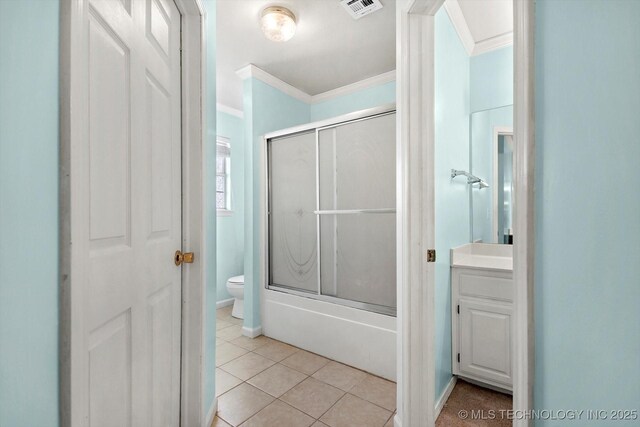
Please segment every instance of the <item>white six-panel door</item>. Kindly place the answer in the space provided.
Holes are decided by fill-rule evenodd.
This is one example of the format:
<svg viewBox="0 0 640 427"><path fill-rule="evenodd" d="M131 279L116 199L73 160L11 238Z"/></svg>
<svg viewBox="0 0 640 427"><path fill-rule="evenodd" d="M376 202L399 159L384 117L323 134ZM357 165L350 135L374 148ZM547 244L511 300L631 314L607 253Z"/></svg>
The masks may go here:
<svg viewBox="0 0 640 427"><path fill-rule="evenodd" d="M83 16L86 32L87 108L87 138L71 148L78 162L72 172L72 207L78 210L72 214L80 226L73 242L74 263L82 268L82 301L74 301L75 314L71 337L74 350L72 403L75 414L73 424L87 426L179 426L180 392L181 269L173 263L173 253L181 247L181 221L180 14L172 0L84 0Z"/></svg>

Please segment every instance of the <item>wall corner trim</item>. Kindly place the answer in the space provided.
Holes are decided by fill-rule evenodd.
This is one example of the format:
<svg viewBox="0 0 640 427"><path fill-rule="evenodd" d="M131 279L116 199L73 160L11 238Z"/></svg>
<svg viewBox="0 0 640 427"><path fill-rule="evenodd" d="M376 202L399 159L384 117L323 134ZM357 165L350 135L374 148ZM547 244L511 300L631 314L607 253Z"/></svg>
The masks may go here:
<svg viewBox="0 0 640 427"><path fill-rule="evenodd" d="M236 75L238 75L243 81L251 77L255 78L275 88L292 97L308 104L311 104L311 96L303 91L285 82L263 70L253 64L250 64L236 71Z"/></svg>

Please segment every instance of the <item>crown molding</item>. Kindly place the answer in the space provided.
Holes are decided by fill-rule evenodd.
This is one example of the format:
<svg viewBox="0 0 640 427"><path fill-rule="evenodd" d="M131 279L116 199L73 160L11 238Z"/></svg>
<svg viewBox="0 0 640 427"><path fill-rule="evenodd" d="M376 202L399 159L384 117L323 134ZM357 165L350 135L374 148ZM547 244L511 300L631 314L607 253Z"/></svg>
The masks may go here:
<svg viewBox="0 0 640 427"><path fill-rule="evenodd" d="M513 44L513 32L510 32L477 42L473 37L457 0L446 0L444 7L451 21L453 26L461 41L466 51L469 56L475 56Z"/></svg>
<svg viewBox="0 0 640 427"><path fill-rule="evenodd" d="M333 99L338 97L347 95L372 87L388 83L396 80L396 74L395 70L393 70L382 74L358 81L354 83L331 90L315 95L311 96L311 104L315 104Z"/></svg>
<svg viewBox="0 0 640 427"><path fill-rule="evenodd" d="M476 43L473 37L457 0L447 0L444 5L444 7L451 21L453 26L461 41L468 55L471 56L473 52Z"/></svg>
<svg viewBox="0 0 640 427"><path fill-rule="evenodd" d="M475 44L471 56L475 56L504 47L511 45L513 45L513 32L508 32L482 41Z"/></svg>
<svg viewBox="0 0 640 427"><path fill-rule="evenodd" d="M308 104L311 104L311 96L303 91L283 81L263 70L252 64L250 64L236 71L236 74L243 80L251 77L259 80L271 86L292 97Z"/></svg>
<svg viewBox="0 0 640 427"><path fill-rule="evenodd" d="M217 103L216 106L217 111L225 113L242 119L244 118L244 114L243 111L236 109L220 103Z"/></svg>
<svg viewBox="0 0 640 427"><path fill-rule="evenodd" d="M396 72L394 70L362 80L312 96L301 90L285 82L252 64L250 64L236 71L236 74L243 80L250 78L256 78L292 97L308 104L316 104L347 95L372 87L391 82L396 80ZM218 110L223 111L220 107L242 114L242 112L220 104L218 104ZM224 111L231 114L238 115L228 111Z"/></svg>

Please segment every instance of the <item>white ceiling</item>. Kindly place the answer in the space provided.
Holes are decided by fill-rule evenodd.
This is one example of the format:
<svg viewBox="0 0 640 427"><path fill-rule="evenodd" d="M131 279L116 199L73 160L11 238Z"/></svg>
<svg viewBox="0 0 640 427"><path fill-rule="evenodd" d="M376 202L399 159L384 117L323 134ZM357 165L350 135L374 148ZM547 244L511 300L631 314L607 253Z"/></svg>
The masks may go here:
<svg viewBox="0 0 640 427"><path fill-rule="evenodd" d="M494 38L508 33L512 33L513 29L513 0L457 0L467 25L476 44L481 43Z"/></svg>
<svg viewBox="0 0 640 427"><path fill-rule="evenodd" d="M242 82L234 72L251 63L289 84L309 94L314 95L390 71L395 69L395 0L381 0L383 9L357 20L350 17L337 0L283 0L274 2L269 0L217 0L217 97L219 103L242 111ZM270 42L262 34L259 22L260 12L269 5L282 5L293 11L298 21L296 34L290 41L283 43Z"/></svg>
<svg viewBox="0 0 640 427"><path fill-rule="evenodd" d="M242 82L235 72L249 64L253 64L272 75L310 95L315 95L394 70L395 66L395 0L382 0L383 9L357 20L352 19L337 0L217 0L217 97L219 103L237 110L242 110ZM513 0L447 0L445 6L456 30L470 55L477 55L512 43L513 30ZM259 19L262 9L272 5L282 5L293 11L297 18L298 24L295 36L289 42L277 43L266 39L260 29Z"/></svg>

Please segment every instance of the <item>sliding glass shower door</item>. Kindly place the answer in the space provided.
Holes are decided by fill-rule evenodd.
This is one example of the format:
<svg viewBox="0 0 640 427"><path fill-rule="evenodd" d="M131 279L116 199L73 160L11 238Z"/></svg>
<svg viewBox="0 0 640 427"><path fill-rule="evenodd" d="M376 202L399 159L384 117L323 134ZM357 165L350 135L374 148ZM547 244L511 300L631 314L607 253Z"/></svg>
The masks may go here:
<svg viewBox="0 0 640 427"><path fill-rule="evenodd" d="M270 286L304 292L321 299L387 314L395 314L396 301L395 136L395 113L391 112L314 129L310 132L268 139L269 167L269 213Z"/></svg>
<svg viewBox="0 0 640 427"><path fill-rule="evenodd" d="M269 142L269 233L270 283L296 290L317 293L318 286L317 239L316 201L316 144L315 131L282 137Z"/></svg>

